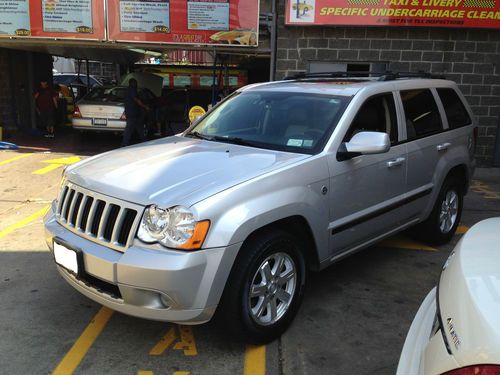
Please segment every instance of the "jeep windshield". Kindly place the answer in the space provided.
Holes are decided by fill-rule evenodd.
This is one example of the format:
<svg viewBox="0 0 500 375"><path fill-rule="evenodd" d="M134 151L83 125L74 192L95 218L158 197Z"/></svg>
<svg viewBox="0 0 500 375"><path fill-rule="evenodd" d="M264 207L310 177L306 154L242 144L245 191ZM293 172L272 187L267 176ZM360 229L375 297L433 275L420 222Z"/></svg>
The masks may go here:
<svg viewBox="0 0 500 375"><path fill-rule="evenodd" d="M251 91L235 94L220 104L184 135L186 136L210 141L232 143L247 146L283 151L311 154L319 153L323 148L350 100L351 97L287 92L257 91Z"/></svg>

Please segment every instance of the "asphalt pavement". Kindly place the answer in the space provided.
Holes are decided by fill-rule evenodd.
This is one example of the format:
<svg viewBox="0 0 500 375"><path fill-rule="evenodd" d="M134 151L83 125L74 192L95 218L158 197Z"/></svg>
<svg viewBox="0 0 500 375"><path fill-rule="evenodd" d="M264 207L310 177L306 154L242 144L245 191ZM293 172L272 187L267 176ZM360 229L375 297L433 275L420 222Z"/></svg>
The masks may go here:
<svg viewBox="0 0 500 375"><path fill-rule="evenodd" d="M394 237L343 260L321 272L309 274L303 304L292 326L280 339L266 346L254 347L235 342L225 333L223 325L212 323L191 327L143 320L116 313L89 300L70 287L58 274L44 239L42 217L50 202L58 192L63 167L98 152L116 147L120 141L107 136L75 139L72 152L70 142L62 139L53 142L25 140L20 151L0 151L0 302L0 374L172 374L180 375L197 374L394 374L406 333L422 300L438 280L443 263L462 234L457 234L450 244L434 248L401 235ZM500 169L477 169L469 194L466 197L460 233L482 219L500 215Z"/></svg>

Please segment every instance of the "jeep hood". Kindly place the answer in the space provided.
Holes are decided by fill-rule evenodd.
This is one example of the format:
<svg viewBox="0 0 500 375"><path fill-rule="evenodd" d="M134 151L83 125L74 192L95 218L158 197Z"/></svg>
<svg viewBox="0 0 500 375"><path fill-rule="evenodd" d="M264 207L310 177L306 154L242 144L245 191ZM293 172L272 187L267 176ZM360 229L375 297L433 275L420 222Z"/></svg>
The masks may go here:
<svg viewBox="0 0 500 375"><path fill-rule="evenodd" d="M189 206L219 192L273 170L309 157L309 155L282 152L175 136L112 151L92 157L70 167L66 170L66 178L70 181L90 190L138 204L147 205L154 203L166 207L177 205Z"/></svg>

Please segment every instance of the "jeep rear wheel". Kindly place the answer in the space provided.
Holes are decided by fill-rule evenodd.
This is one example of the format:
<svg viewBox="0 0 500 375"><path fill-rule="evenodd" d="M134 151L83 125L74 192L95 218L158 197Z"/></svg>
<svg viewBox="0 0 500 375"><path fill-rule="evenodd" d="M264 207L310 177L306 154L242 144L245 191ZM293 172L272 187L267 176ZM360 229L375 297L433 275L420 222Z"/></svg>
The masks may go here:
<svg viewBox="0 0 500 375"><path fill-rule="evenodd" d="M454 235L460 221L463 205L463 191L462 186L456 178L449 177L444 181L432 211L427 220L418 225L416 229L421 238L426 241L434 244L441 245L449 242Z"/></svg>
<svg viewBox="0 0 500 375"><path fill-rule="evenodd" d="M266 231L248 240L243 246L226 285L220 307L220 313L224 318L224 323L238 339L251 343L257 344L270 342L280 336L286 329L292 321L301 302L305 280L305 264L303 256L297 244L297 240L288 233L280 231Z"/></svg>

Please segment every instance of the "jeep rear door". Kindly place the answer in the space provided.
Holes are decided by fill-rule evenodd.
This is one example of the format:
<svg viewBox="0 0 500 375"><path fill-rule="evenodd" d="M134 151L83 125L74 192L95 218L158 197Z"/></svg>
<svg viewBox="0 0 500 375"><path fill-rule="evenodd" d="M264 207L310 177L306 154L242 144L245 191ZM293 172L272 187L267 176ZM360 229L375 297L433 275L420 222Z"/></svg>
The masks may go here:
<svg viewBox="0 0 500 375"><path fill-rule="evenodd" d="M408 151L407 200L409 200L408 207L410 215L410 220L415 220L428 208L433 190L439 182L440 174L438 168L440 160L445 154L451 145L448 132L444 132L443 115L436 101L437 94L434 89L423 88L400 91L400 105L404 115L406 130L406 140Z"/></svg>

